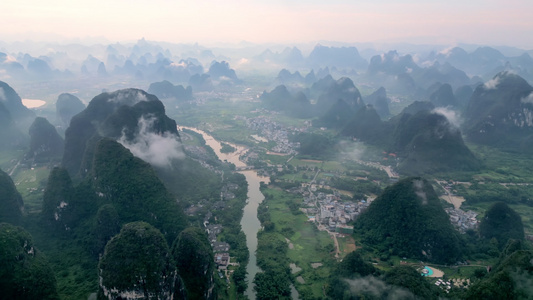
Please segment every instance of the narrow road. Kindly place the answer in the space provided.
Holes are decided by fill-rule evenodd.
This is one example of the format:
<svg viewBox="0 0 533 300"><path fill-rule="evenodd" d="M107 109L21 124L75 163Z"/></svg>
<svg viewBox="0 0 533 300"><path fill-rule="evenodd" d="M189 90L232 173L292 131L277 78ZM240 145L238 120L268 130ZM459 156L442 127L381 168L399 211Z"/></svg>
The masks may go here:
<svg viewBox="0 0 533 300"><path fill-rule="evenodd" d="M10 178L11 177L20 164L20 159L17 163L12 169L9 173Z"/></svg>

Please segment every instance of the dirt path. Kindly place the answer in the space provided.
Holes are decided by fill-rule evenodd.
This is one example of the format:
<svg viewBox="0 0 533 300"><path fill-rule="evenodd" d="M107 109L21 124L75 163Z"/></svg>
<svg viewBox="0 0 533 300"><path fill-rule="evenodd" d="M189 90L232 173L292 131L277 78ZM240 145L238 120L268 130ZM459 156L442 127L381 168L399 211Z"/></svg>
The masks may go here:
<svg viewBox="0 0 533 300"><path fill-rule="evenodd" d="M11 177L20 164L20 159L10 172L9 175Z"/></svg>
<svg viewBox="0 0 533 300"><path fill-rule="evenodd" d="M339 258L340 250L337 238L335 233L330 233L332 236L334 241L335 247L335 258Z"/></svg>

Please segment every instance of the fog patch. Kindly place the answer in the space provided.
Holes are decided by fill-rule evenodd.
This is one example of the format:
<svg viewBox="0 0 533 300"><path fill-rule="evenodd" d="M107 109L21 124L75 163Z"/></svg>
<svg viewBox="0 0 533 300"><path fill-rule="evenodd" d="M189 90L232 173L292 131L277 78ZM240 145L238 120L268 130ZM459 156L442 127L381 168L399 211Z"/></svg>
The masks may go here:
<svg viewBox="0 0 533 300"><path fill-rule="evenodd" d="M173 160L178 159L183 159L185 156L182 150L182 146L177 136L171 133L167 132L160 135L152 131L153 125L155 118L150 118L146 119L144 116L139 119L138 123L139 131L133 140L129 141L126 137L124 131L118 142L131 151L133 155L144 160L154 166L159 167L170 167Z"/></svg>
<svg viewBox="0 0 533 300"><path fill-rule="evenodd" d="M457 46L452 46L450 47L442 50L438 53L443 55L447 58L449 58L453 52L452 50Z"/></svg>
<svg viewBox="0 0 533 300"><path fill-rule="evenodd" d="M462 125L463 121L463 120L457 112L453 110L446 107L439 107L434 109L430 112L442 115L447 119L450 124L457 128L458 128Z"/></svg>
<svg viewBox="0 0 533 300"><path fill-rule="evenodd" d="M424 205L428 203L427 200L427 196L425 192L423 190L424 184L423 180L413 180L413 186L415 190L415 194L422 200L422 204L424 204Z"/></svg>
<svg viewBox="0 0 533 300"><path fill-rule="evenodd" d="M532 92L527 96L522 98L521 101L523 103L528 103L533 104L533 92Z"/></svg>
<svg viewBox="0 0 533 300"><path fill-rule="evenodd" d="M249 64L250 62L249 60L245 58L241 58L238 62L238 63L236 64L241 65Z"/></svg>
<svg viewBox="0 0 533 300"><path fill-rule="evenodd" d="M416 299L416 296L409 291L403 288L398 287L389 285L377 278L372 276L350 280L348 279L344 280L349 284L350 291L353 295L370 294L375 297L379 299L388 299L392 300L401 299Z"/></svg>
<svg viewBox="0 0 533 300"><path fill-rule="evenodd" d="M360 161L364 153L365 149L364 145L361 143L346 141L341 141L338 143L340 150L341 148L339 160L343 160Z"/></svg>
<svg viewBox="0 0 533 300"><path fill-rule="evenodd" d="M7 101L7 99L5 95L4 89L1 86L0 88L0 101L5 102Z"/></svg>
<svg viewBox="0 0 533 300"><path fill-rule="evenodd" d="M7 80L11 78L11 76L7 74L6 70L4 69L0 69L0 79L5 80Z"/></svg>
<svg viewBox="0 0 533 300"><path fill-rule="evenodd" d="M500 82L500 77L498 76L484 83L484 88L487 90L491 90L496 89Z"/></svg>
<svg viewBox="0 0 533 300"><path fill-rule="evenodd" d="M116 95L108 100L109 102L118 103L118 104L132 106L142 101L148 101L148 100L145 94L138 90L134 90L128 89L129 90L124 90L116 92Z"/></svg>
<svg viewBox="0 0 533 300"><path fill-rule="evenodd" d="M183 68L187 68L188 66L188 64L184 61L182 61L178 63L174 62L173 61L170 65L171 67L180 68L180 67Z"/></svg>

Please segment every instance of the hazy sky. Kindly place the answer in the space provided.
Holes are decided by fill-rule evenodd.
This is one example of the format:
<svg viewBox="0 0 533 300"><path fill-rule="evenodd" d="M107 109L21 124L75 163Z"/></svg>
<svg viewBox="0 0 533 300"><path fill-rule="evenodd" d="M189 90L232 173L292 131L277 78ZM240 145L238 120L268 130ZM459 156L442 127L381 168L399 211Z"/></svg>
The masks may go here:
<svg viewBox="0 0 533 300"><path fill-rule="evenodd" d="M507 45L533 49L533 0L527 0L320 0L258 0L254 1L234 0L88 0L1 0L0 5L0 39L5 41L22 40L29 37L33 39L103 37L112 42L134 41L143 37L148 40L191 43L232 42L248 41L261 43L266 42L297 43L324 40L346 42L379 42L388 41L397 42L454 44L460 42L493 45Z"/></svg>

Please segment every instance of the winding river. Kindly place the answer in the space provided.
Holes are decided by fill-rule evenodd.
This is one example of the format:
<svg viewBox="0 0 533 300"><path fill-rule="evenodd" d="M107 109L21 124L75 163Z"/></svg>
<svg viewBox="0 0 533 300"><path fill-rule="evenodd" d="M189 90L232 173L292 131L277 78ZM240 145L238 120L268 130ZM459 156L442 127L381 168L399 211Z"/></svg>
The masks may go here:
<svg viewBox="0 0 533 300"><path fill-rule="evenodd" d="M248 191L247 196L248 200L246 204L241 222L242 229L245 234L249 251L249 262L247 266L247 274L246 279L248 283L248 287L245 294L250 300L255 300L256 296L253 287L253 279L260 270L257 264L256 253L258 241L257 240L257 234L261 227L260 223L257 217L257 213L258 205L265 199L260 190L260 182L269 182L269 177L259 176L255 170L248 170L238 172L244 175L248 184ZM221 153L222 144L204 131L191 127L180 126L182 128L190 130L202 135L207 145L211 147L220 160L232 163L237 167L247 167L245 163L239 160L240 155L247 151L247 148L229 143L223 142L229 144L238 150L231 153Z"/></svg>

